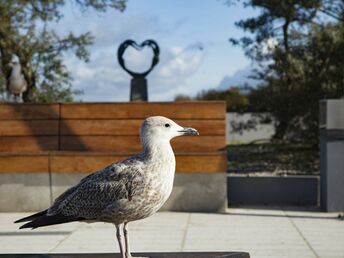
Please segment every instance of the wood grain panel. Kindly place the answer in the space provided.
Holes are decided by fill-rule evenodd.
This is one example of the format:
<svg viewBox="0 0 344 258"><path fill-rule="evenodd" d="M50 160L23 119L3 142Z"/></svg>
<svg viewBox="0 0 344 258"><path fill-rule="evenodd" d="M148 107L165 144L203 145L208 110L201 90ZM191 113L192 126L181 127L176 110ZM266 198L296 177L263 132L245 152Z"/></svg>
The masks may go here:
<svg viewBox="0 0 344 258"><path fill-rule="evenodd" d="M165 116L174 119L224 119L226 110L224 101L196 101L194 102L151 102L113 103L65 103L61 104L61 117L64 119L143 119L150 116L159 115Z"/></svg>
<svg viewBox="0 0 344 258"><path fill-rule="evenodd" d="M182 137L178 137L172 140L171 143L172 147L175 152L184 152L189 153L187 152L200 153L209 152L209 153L223 150L227 147L226 146L225 140L223 136L186 136Z"/></svg>
<svg viewBox="0 0 344 258"><path fill-rule="evenodd" d="M61 125L61 135L99 135L138 135L140 126L141 126L142 120L127 120L123 119L119 120L99 120L101 119L95 120L94 119L88 120L82 120L62 120Z"/></svg>
<svg viewBox="0 0 344 258"><path fill-rule="evenodd" d="M138 136L78 136L80 137L72 136L61 136L60 150L65 151L103 151L124 152L135 153L140 151L141 149L140 141ZM172 140L172 146L175 151L190 152L210 152L222 150L225 148L225 141L223 136L199 136L195 137L189 136L179 137Z"/></svg>
<svg viewBox="0 0 344 258"><path fill-rule="evenodd" d="M135 136L78 136L80 137L72 136L61 136L60 143L60 150L65 151L111 151L119 153L119 152L136 153L140 151L141 149L139 137Z"/></svg>
<svg viewBox="0 0 344 258"><path fill-rule="evenodd" d="M59 124L58 120L0 120L0 136L19 136L42 135L58 135L59 131Z"/></svg>
<svg viewBox="0 0 344 258"><path fill-rule="evenodd" d="M220 135L224 136L226 132L226 126L225 119L220 119L222 120L176 120L177 123L182 126L187 127L191 127L197 129L201 137L202 136L220 136Z"/></svg>
<svg viewBox="0 0 344 258"><path fill-rule="evenodd" d="M58 136L35 136L37 137L31 136L4 136L0 138L0 152L31 152L29 151L35 152L39 151L58 150Z"/></svg>
<svg viewBox="0 0 344 258"><path fill-rule="evenodd" d="M24 173L43 172L49 172L49 156L47 155L22 155L18 154L14 155L1 153L0 156L0 173L13 173L20 172Z"/></svg>
<svg viewBox="0 0 344 258"><path fill-rule="evenodd" d="M206 172L204 173L222 172L227 173L227 158L225 153L220 153L216 155L179 155L176 156L176 171L181 172L186 172L195 173L199 172L201 173Z"/></svg>
<svg viewBox="0 0 344 258"><path fill-rule="evenodd" d="M88 154L73 153L69 154L58 154L51 156L51 173L90 173L99 170L112 163L126 158L127 156L112 154L94 154L92 155ZM218 153L213 155L183 154L176 155L177 172L190 173L197 172L195 173L204 172L211 173L226 172L227 163L225 153Z"/></svg>
<svg viewBox="0 0 344 258"><path fill-rule="evenodd" d="M94 119L88 120L76 120L61 120L61 135L88 135L92 136L99 135L138 135L142 120L137 119L131 120L118 119L114 120L105 120L101 119L95 120ZM192 127L197 129L202 136L207 135L225 135L225 120L175 120L175 122L182 126L187 126Z"/></svg>
<svg viewBox="0 0 344 258"><path fill-rule="evenodd" d="M124 159L130 156L129 154L102 153L98 152L43 152L34 154L30 153L23 154L3 153L0 154L0 173L11 173L20 172L24 173L41 172L64 173L90 173L101 169L110 164ZM206 172L211 173L226 172L227 168L227 162L225 152L218 152L210 154L205 153L201 154L187 154L177 153L176 156L177 172L190 173L199 173Z"/></svg>
<svg viewBox="0 0 344 258"><path fill-rule="evenodd" d="M80 172L90 173L122 159L141 150L138 132L143 119L153 115L163 115L175 120L179 125L194 127L201 133L199 137L179 137L171 141L173 148L177 153L177 172L225 172L227 165L226 155L218 151L225 149L225 102L202 102L140 103L81 103L59 104L0 104L0 172L39 172L50 171L58 173L63 172L67 173Z"/></svg>
<svg viewBox="0 0 344 258"><path fill-rule="evenodd" d="M51 173L89 173L93 172L98 171L103 168L110 164L122 160L128 156L116 155L105 154L99 155L85 155L78 153L70 155L60 155L58 154L51 156L50 163L51 161Z"/></svg>
<svg viewBox="0 0 344 258"><path fill-rule="evenodd" d="M0 104L0 120L13 120L22 119L27 120L34 119L32 120L43 119L59 119L59 104Z"/></svg>

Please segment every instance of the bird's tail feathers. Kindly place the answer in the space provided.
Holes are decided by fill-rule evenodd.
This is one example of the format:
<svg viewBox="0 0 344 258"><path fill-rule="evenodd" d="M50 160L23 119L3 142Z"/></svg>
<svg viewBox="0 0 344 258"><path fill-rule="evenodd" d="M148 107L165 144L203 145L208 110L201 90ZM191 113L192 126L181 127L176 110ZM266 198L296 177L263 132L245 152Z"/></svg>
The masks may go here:
<svg viewBox="0 0 344 258"><path fill-rule="evenodd" d="M15 221L14 223L20 223L28 221L31 221L35 219L36 218L40 217L44 215L46 215L47 211L48 210L45 210L34 214L20 219Z"/></svg>
<svg viewBox="0 0 344 258"><path fill-rule="evenodd" d="M22 219L15 222L16 223L29 221L29 222L21 226L20 229L27 228L35 229L35 228L53 225L71 222L76 221L80 221L85 220L84 218L80 218L73 216L66 216L60 213L59 214L51 215L52 216L46 215L47 211L43 211L41 212L33 215Z"/></svg>

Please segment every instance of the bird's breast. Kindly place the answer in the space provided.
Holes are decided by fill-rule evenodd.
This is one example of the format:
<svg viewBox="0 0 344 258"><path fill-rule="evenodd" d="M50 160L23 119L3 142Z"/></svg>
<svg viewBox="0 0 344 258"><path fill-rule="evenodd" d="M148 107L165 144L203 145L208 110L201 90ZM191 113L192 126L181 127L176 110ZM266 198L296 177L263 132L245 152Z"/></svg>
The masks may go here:
<svg viewBox="0 0 344 258"><path fill-rule="evenodd" d="M147 217L153 214L159 210L167 200L171 193L173 187L173 183L175 170L175 160L173 155L173 159L165 160L160 160L164 162L154 162L154 165L149 166L146 170L147 172L146 176L143 190L140 195L134 196L131 201L134 207L135 205L137 210L141 212L135 214L136 218L133 218L133 220L140 219Z"/></svg>
<svg viewBox="0 0 344 258"><path fill-rule="evenodd" d="M148 178L149 183L148 184L149 186L147 190L147 194L149 194L149 197L159 202L163 202L161 205L166 201L170 194L172 190L175 171L175 160L174 156L166 159L161 158L160 162L155 162L150 171Z"/></svg>
<svg viewBox="0 0 344 258"><path fill-rule="evenodd" d="M132 221L142 219L148 217L158 211L163 205L166 202L172 191L175 169L175 160L174 153L169 151L159 152L150 159L146 160L141 170L145 172L142 175L142 182L138 185L131 199L124 200L120 203L116 203L113 212L109 213L113 215L112 217L115 221L115 223L121 223L127 221Z"/></svg>

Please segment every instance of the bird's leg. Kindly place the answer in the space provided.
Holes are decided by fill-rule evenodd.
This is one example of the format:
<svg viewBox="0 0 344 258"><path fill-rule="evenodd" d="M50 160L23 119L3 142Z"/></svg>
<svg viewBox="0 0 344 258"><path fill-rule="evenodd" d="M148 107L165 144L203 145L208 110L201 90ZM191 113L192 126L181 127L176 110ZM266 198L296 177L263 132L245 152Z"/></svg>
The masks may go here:
<svg viewBox="0 0 344 258"><path fill-rule="evenodd" d="M120 252L122 256L122 258L126 258L126 257L124 253L122 241L122 237L121 232L120 225L115 225L116 229L116 235L118 242L120 250Z"/></svg>
<svg viewBox="0 0 344 258"><path fill-rule="evenodd" d="M129 245L128 227L127 224L128 226L128 222L125 222L123 227L123 231L125 240L125 256L126 258L130 258L131 257Z"/></svg>
<svg viewBox="0 0 344 258"><path fill-rule="evenodd" d="M131 256L129 245L128 223L129 222L125 222L123 227L123 231L125 240L125 258L133 258L133 256ZM150 258L148 257L134 257L137 258Z"/></svg>

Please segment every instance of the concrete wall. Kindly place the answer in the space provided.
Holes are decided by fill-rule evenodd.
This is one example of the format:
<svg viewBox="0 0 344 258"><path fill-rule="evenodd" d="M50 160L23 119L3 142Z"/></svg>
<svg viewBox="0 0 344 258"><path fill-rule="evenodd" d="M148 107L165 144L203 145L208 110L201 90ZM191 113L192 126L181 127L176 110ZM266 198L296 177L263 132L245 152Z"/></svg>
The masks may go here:
<svg viewBox="0 0 344 258"><path fill-rule="evenodd" d="M324 100L320 101L320 106L319 125L321 129L334 130L344 130L344 99L331 99L329 100Z"/></svg>
<svg viewBox="0 0 344 258"><path fill-rule="evenodd" d="M319 194L319 178L316 176L289 176L285 177L275 176L262 176L258 177L236 176L232 175L228 177L228 199L229 205L293 205L314 206L318 206Z"/></svg>
<svg viewBox="0 0 344 258"><path fill-rule="evenodd" d="M321 166L321 205L324 210L331 212L344 212L344 145L344 132L341 139L336 138L334 139L327 135L325 137L322 132L321 149L321 160L320 158Z"/></svg>
<svg viewBox="0 0 344 258"><path fill-rule="evenodd" d="M234 112L230 112L226 114L226 138L227 142L231 142L238 143L236 142L244 143L248 143L257 140L266 139L270 139L274 135L275 131L273 124L261 124L257 126L257 128L250 130L246 130L241 133L234 132L233 129L232 123L246 122L253 118L253 113L247 113L241 114Z"/></svg>
<svg viewBox="0 0 344 258"><path fill-rule="evenodd" d="M87 175L80 173L47 173L0 173L0 212L33 212L45 209L49 207L54 199L71 186L77 184L81 178ZM173 191L169 199L161 210L180 211L213 212L224 210L227 204L226 177L226 173L176 173Z"/></svg>
<svg viewBox="0 0 344 258"><path fill-rule="evenodd" d="M181 211L198 212L213 212L224 211L227 206L227 186L226 181L227 173L177 173L175 178L173 191L169 199L161 210Z"/></svg>
<svg viewBox="0 0 344 258"><path fill-rule="evenodd" d="M51 202L50 181L48 173L0 173L0 212L25 211L36 211L40 210L45 209L49 206Z"/></svg>

